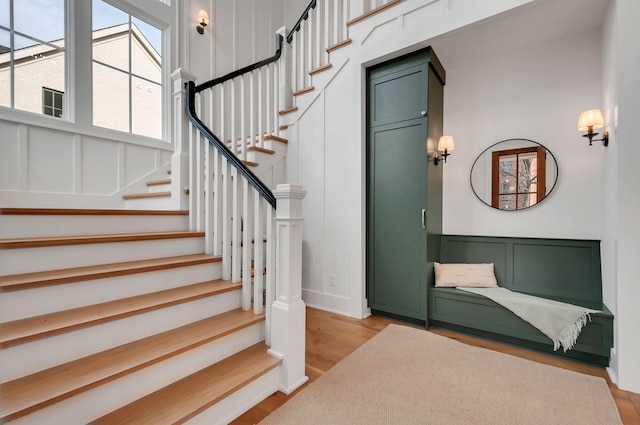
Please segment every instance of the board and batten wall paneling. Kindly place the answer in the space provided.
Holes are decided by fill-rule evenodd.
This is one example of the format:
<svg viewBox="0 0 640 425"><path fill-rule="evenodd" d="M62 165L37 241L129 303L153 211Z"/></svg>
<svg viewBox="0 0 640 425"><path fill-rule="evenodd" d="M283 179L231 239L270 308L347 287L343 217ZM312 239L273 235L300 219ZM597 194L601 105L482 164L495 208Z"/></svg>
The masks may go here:
<svg viewBox="0 0 640 425"><path fill-rule="evenodd" d="M183 42L184 49L188 47L188 63L183 66L197 77L197 81L201 83L271 56L275 51L275 40L276 32L284 23L282 8L283 0L189 0L184 12L192 22L187 23L185 34L188 39ZM198 13L201 9L206 10L210 19L210 24L201 36L195 30Z"/></svg>

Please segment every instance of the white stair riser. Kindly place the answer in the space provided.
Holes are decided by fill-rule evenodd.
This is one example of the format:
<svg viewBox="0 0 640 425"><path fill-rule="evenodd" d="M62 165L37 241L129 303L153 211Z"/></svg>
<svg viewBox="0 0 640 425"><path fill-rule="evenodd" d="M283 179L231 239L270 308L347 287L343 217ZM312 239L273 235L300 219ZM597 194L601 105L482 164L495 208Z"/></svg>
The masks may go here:
<svg viewBox="0 0 640 425"><path fill-rule="evenodd" d="M153 198L142 198L125 200L125 208L128 209L153 210L165 210L171 208L171 197L155 197Z"/></svg>
<svg viewBox="0 0 640 425"><path fill-rule="evenodd" d="M11 365L11 368L0 368L0 382L4 382L102 351L203 319L240 307L241 295L239 290L227 293L116 320L97 325L23 343L0 350L0 364ZM30 359L26 363L23 359Z"/></svg>
<svg viewBox="0 0 640 425"><path fill-rule="evenodd" d="M167 184L161 184L148 186L148 192L150 193L154 193L171 191L171 184L169 183Z"/></svg>
<svg viewBox="0 0 640 425"><path fill-rule="evenodd" d="M93 216L83 215L0 215L0 238L16 238L102 234L139 233L148 232L175 231L183 231L188 229L188 215L148 216L97 215Z"/></svg>
<svg viewBox="0 0 640 425"><path fill-rule="evenodd" d="M159 258L204 253L204 237L190 237L188 238L177 238L127 242L98 243L28 248L4 249L0 258L0 268L2 275L8 275L70 268Z"/></svg>
<svg viewBox="0 0 640 425"><path fill-rule="evenodd" d="M0 322L6 322L50 313L134 296L221 278L221 266L219 262L199 265L190 266L122 276L34 288L17 291L8 291L1 294L0 299Z"/></svg>
<svg viewBox="0 0 640 425"><path fill-rule="evenodd" d="M191 419L184 423L188 425L223 425L229 423L253 407L273 394L278 391L278 368L276 367L259 378L234 392L227 397Z"/></svg>
<svg viewBox="0 0 640 425"><path fill-rule="evenodd" d="M54 425L83 424L102 416L116 409L225 358L262 340L264 335L263 323L251 327L159 363L77 395L18 419L11 423L15 425Z"/></svg>

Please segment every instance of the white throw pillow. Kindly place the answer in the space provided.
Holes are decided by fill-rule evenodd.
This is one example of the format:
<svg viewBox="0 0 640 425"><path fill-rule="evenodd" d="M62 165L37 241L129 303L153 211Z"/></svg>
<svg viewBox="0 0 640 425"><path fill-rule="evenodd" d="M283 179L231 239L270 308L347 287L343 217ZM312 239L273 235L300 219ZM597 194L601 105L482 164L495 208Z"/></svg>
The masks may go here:
<svg viewBox="0 0 640 425"><path fill-rule="evenodd" d="M498 287L494 272L494 263L478 264L452 263L443 264L434 262L435 274L435 287Z"/></svg>

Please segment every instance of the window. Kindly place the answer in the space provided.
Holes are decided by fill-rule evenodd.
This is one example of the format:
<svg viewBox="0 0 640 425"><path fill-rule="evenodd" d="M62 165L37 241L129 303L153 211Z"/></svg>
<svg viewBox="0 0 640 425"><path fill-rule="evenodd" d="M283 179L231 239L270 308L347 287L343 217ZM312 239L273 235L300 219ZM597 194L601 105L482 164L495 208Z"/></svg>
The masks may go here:
<svg viewBox="0 0 640 425"><path fill-rule="evenodd" d="M93 45L92 50L93 60L93 125L145 136L157 138L162 138L162 101L163 97L162 76L163 72L162 51L162 31L155 27L101 0L93 0Z"/></svg>
<svg viewBox="0 0 640 425"><path fill-rule="evenodd" d="M41 114L45 113L43 86L59 93L64 93L67 70L65 54L65 27L66 23L65 0L0 0L0 106ZM62 117L62 103L58 109L60 115L46 114ZM37 16L37 23L33 20Z"/></svg>
<svg viewBox="0 0 640 425"><path fill-rule="evenodd" d="M43 110L43 114L59 118L63 116L63 105L64 93L59 91L43 87L42 90L43 100L42 98Z"/></svg>
<svg viewBox="0 0 640 425"><path fill-rule="evenodd" d="M532 147L497 151L492 152L492 206L504 210L514 210L527 208L541 201L545 197L546 178L545 161L546 153L543 147Z"/></svg>

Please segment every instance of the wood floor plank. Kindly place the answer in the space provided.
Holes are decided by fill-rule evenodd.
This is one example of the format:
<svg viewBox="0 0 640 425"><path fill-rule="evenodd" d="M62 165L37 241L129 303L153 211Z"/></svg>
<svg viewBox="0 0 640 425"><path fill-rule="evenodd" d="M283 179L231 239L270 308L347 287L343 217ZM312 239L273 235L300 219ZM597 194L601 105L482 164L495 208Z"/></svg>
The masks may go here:
<svg viewBox="0 0 640 425"><path fill-rule="evenodd" d="M178 304L207 297L241 288L241 284L217 280L194 284L166 290L68 310L58 312L0 324L0 348L4 348L28 341L59 334L78 329L139 314Z"/></svg>
<svg viewBox="0 0 640 425"><path fill-rule="evenodd" d="M171 232L160 232L138 233L94 235L61 236L30 238L22 238L0 239L0 249L9 249L38 247L59 246L85 244L92 244L143 241L201 237L204 237L204 232L182 231L173 231Z"/></svg>
<svg viewBox="0 0 640 425"><path fill-rule="evenodd" d="M267 354L267 347L263 344L257 344L229 358L215 364L194 374L92 422L91 425L116 424L145 425L178 424L186 421L245 385L263 375L278 365L281 361Z"/></svg>
<svg viewBox="0 0 640 425"><path fill-rule="evenodd" d="M332 367L391 323L397 323L409 326L413 325L376 315L360 320L307 307L306 328L306 372L310 381L288 396L278 392L257 405L231 423L235 425L251 425L260 421ZM568 359L454 332L449 330L434 328L429 329L434 333L454 339L466 344L481 347L549 365L604 378L608 384L624 425L640 425L640 395L618 389L610 380L604 368L578 362ZM637 400L635 406L633 400Z"/></svg>
<svg viewBox="0 0 640 425"><path fill-rule="evenodd" d="M18 290L42 286L62 284L94 279L98 279L181 267L217 262L221 262L221 257L204 254L189 255L159 258L154 259L115 263L39 272L0 276L0 292L12 290Z"/></svg>
<svg viewBox="0 0 640 425"><path fill-rule="evenodd" d="M51 404L138 370L219 338L264 320L264 315L254 315L252 311L243 311L239 309L221 315L209 318L175 329L130 343L17 379L0 385L0 422L9 421Z"/></svg>

